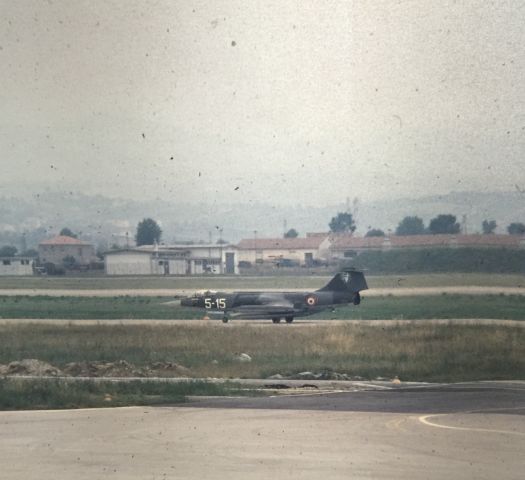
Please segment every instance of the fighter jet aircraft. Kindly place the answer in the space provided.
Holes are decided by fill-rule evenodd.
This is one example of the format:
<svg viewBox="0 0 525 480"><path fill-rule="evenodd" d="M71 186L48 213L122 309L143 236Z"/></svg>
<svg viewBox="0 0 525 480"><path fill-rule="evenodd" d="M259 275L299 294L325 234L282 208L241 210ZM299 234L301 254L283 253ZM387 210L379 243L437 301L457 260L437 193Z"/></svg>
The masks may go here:
<svg viewBox="0 0 525 480"><path fill-rule="evenodd" d="M363 272L349 269L336 274L327 285L320 289L312 292L249 292L241 291L230 293L209 291L181 299L181 306L201 308L205 309L210 318L220 318L225 323L234 318L253 319L272 319L273 323L279 323L283 317L287 323L293 322L294 318L312 315L326 309L351 303L358 305L361 300L360 292L368 288Z"/></svg>

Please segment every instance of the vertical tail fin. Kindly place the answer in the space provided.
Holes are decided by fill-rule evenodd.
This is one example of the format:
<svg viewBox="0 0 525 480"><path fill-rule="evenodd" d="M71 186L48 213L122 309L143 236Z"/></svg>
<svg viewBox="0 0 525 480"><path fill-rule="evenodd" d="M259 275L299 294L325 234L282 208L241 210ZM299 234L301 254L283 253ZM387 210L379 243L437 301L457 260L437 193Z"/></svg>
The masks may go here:
<svg viewBox="0 0 525 480"><path fill-rule="evenodd" d="M365 278L363 272L355 270L345 270L340 272L333 277L327 285L317 291L335 291L351 293L356 293L362 290L368 289L367 283Z"/></svg>

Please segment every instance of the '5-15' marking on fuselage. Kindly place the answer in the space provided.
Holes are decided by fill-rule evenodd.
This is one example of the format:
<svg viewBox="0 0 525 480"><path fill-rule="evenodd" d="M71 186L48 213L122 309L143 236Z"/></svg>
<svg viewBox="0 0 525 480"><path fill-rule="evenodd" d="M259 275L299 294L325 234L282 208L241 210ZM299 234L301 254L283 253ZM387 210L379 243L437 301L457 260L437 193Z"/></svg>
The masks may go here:
<svg viewBox="0 0 525 480"><path fill-rule="evenodd" d="M214 300L215 299L209 298L205 298L204 300L205 308L208 309L214 308L221 309L225 309L226 307L226 299L224 298L218 298Z"/></svg>

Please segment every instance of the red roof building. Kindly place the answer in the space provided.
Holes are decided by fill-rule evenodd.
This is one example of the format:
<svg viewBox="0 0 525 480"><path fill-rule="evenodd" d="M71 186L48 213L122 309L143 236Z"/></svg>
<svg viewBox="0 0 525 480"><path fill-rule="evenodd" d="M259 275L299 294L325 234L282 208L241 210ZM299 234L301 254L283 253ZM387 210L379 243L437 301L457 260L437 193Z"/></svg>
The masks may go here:
<svg viewBox="0 0 525 480"><path fill-rule="evenodd" d="M385 250L401 248L433 248L476 247L489 248L493 247L516 248L525 247L525 237L510 235L491 234L487 235L477 234L466 235L456 234L426 235L367 237L360 237L349 234L328 234L322 235L318 234L300 238L251 238L241 240L237 246L239 260L253 263L268 262L277 262L283 259L289 259L301 264L310 265L315 260L323 260L352 257L364 251L377 250Z"/></svg>
<svg viewBox="0 0 525 480"><path fill-rule="evenodd" d="M87 265L97 260L94 246L88 242L83 241L72 237L60 235L53 238L40 242L38 246L39 257L40 263L52 263L57 266L61 266L65 263L83 266Z"/></svg>
<svg viewBox="0 0 525 480"><path fill-rule="evenodd" d="M440 234L436 235L422 235L371 237L356 237L349 235L335 235L330 238L330 250L333 257L350 257L363 251L374 250L384 250L396 248L429 248L452 247L485 247L516 248L525 247L525 237L514 235L488 234L489 235L475 234L468 235L456 234Z"/></svg>
<svg viewBox="0 0 525 480"><path fill-rule="evenodd" d="M39 245L92 245L88 242L86 242L73 237L66 236L60 235L51 239L45 240L39 243Z"/></svg>

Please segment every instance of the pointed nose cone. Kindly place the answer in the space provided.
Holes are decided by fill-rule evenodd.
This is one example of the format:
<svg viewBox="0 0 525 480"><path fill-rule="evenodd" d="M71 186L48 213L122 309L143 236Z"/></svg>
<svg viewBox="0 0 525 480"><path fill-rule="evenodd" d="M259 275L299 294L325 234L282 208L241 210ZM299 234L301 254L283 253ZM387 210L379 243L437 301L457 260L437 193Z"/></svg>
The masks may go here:
<svg viewBox="0 0 525 480"><path fill-rule="evenodd" d="M175 300L169 303L171 304L171 305L175 307L180 307L182 302L180 301L182 300Z"/></svg>

